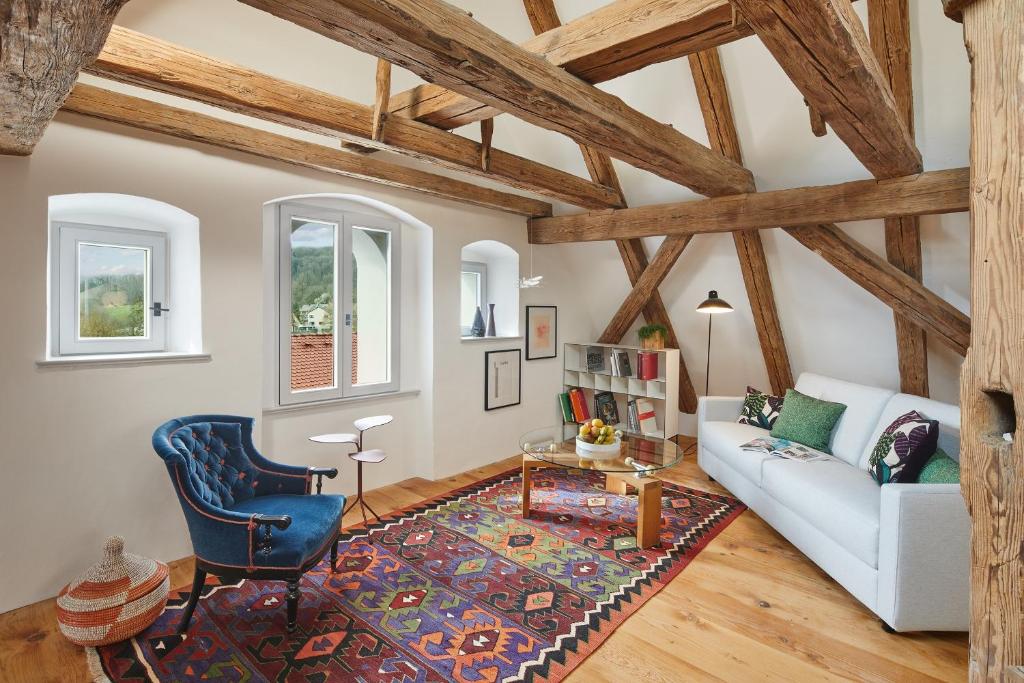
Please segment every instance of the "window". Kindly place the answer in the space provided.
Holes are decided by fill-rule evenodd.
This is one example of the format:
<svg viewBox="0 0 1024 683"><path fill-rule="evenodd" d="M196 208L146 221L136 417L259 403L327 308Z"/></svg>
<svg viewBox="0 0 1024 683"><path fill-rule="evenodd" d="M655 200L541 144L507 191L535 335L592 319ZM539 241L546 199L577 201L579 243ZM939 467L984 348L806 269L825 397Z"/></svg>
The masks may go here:
<svg viewBox="0 0 1024 683"><path fill-rule="evenodd" d="M463 261L461 269L461 290L460 323L461 336L466 337L470 336L478 306L483 314L485 303L487 299L487 264L478 262Z"/></svg>
<svg viewBox="0 0 1024 683"><path fill-rule="evenodd" d="M63 222L54 225L56 232L55 276L51 288L56 314L56 348L59 355L149 352L165 351L167 347L168 298L167 235L161 232Z"/></svg>
<svg viewBox="0 0 1024 683"><path fill-rule="evenodd" d="M384 218L285 203L279 208L279 256L280 403L284 405L387 392L398 389L399 247L400 225Z"/></svg>

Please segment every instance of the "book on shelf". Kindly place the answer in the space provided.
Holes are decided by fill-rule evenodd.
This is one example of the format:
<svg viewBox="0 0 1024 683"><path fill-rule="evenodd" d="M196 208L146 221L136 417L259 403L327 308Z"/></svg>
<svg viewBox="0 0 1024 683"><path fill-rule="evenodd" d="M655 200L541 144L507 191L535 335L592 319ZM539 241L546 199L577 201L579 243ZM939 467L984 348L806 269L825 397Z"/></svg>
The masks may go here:
<svg viewBox="0 0 1024 683"><path fill-rule="evenodd" d="M614 426L618 424L619 420L618 409L615 397L613 393L604 391L595 393L595 416L603 421L605 424Z"/></svg>
<svg viewBox="0 0 1024 683"><path fill-rule="evenodd" d="M614 374L625 377L632 377L632 370L628 352L621 349L613 349L611 353L613 368L617 370Z"/></svg>
<svg viewBox="0 0 1024 683"><path fill-rule="evenodd" d="M829 459L827 455L821 452L783 438L764 437L755 439L740 446L741 450L787 459L809 462Z"/></svg>
<svg viewBox="0 0 1024 683"><path fill-rule="evenodd" d="M592 346L588 346L586 350L586 367L589 372L602 372L605 370L604 351L603 347Z"/></svg>
<svg viewBox="0 0 1024 683"><path fill-rule="evenodd" d="M639 351L637 354L637 362L638 364L637 377L644 380L653 380L658 378L658 353L650 351Z"/></svg>
<svg viewBox="0 0 1024 683"><path fill-rule="evenodd" d="M627 402L627 430L634 433L639 432L639 426L637 418L637 408L635 399L632 399Z"/></svg>
<svg viewBox="0 0 1024 683"><path fill-rule="evenodd" d="M577 423L581 423L591 419L585 396L582 390L578 388L572 388L569 393L574 416Z"/></svg>
<svg viewBox="0 0 1024 683"><path fill-rule="evenodd" d="M655 410L652 403L646 399L636 399L636 405L637 419L640 433L647 435L655 433L658 429Z"/></svg>
<svg viewBox="0 0 1024 683"><path fill-rule="evenodd" d="M575 417L573 413L572 406L568 392L560 393L558 397L564 423L568 423L575 422Z"/></svg>

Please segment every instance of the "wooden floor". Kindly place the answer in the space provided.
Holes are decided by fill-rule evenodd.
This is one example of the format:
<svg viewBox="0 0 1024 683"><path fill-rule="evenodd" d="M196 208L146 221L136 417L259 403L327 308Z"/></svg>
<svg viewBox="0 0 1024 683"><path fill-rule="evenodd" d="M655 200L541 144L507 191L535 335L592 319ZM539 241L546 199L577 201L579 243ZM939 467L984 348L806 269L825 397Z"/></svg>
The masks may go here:
<svg viewBox="0 0 1024 683"><path fill-rule="evenodd" d="M638 681L817 681L840 680L873 681L964 681L967 673L967 634L927 634L893 635L882 632L878 619L749 510L724 530L680 575L629 619L566 680L570 683ZM89 681L84 652L63 639L56 627L52 600L0 615L0 682ZM403 507L518 465L522 460L517 456L437 482L412 479L367 493L368 501L379 512ZM701 473L693 457L662 474L665 480L703 490L726 492ZM172 588L191 582L191 562L181 561L173 565ZM355 512L344 518L349 525L358 522Z"/></svg>

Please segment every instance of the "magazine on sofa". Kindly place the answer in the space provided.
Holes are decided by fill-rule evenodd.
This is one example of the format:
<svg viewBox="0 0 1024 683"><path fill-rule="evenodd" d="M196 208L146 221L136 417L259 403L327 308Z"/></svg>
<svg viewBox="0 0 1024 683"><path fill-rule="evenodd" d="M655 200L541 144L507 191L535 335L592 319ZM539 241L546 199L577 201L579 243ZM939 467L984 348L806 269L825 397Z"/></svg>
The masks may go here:
<svg viewBox="0 0 1024 683"><path fill-rule="evenodd" d="M740 446L741 450L788 459L809 462L829 459L826 455L818 451L782 438L768 438L755 439Z"/></svg>

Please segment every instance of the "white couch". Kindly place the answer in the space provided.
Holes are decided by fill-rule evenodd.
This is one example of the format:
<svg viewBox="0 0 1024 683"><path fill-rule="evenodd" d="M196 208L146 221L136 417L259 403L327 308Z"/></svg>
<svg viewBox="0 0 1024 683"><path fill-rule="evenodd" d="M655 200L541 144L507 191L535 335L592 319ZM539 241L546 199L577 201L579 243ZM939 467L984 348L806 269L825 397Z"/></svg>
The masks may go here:
<svg viewBox="0 0 1024 683"><path fill-rule="evenodd" d="M896 631L967 631L969 620L969 517L958 484L887 484L879 487L868 471L870 453L879 435L896 417L913 409L940 423L939 447L958 461L960 412L957 406L804 372L796 383L796 389L807 395L848 405L831 438L830 446L835 458L826 462L800 462L741 451L739 445L768 433L764 429L737 423L743 397L701 397L698 409L698 462L702 469L747 505Z"/></svg>

